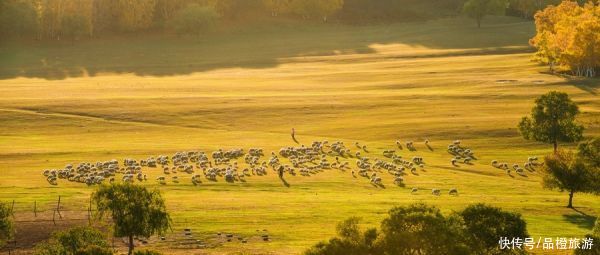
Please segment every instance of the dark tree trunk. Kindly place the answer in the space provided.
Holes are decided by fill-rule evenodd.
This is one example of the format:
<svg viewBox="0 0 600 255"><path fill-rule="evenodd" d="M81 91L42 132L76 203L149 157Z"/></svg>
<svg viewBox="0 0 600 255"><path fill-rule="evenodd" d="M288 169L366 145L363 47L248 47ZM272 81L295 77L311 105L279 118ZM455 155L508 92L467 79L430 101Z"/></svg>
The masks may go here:
<svg viewBox="0 0 600 255"><path fill-rule="evenodd" d="M477 24L478 28L481 28L481 18L477 18Z"/></svg>
<svg viewBox="0 0 600 255"><path fill-rule="evenodd" d="M558 145L556 140L555 142L554 140L553 145L553 149L555 155L557 152Z"/></svg>
<svg viewBox="0 0 600 255"><path fill-rule="evenodd" d="M129 246L128 255L132 255L134 248L133 237L131 234L129 237Z"/></svg>
<svg viewBox="0 0 600 255"><path fill-rule="evenodd" d="M571 190L569 194L569 199L568 206L566 207L570 208L573 208L572 203L574 193L575 192Z"/></svg>

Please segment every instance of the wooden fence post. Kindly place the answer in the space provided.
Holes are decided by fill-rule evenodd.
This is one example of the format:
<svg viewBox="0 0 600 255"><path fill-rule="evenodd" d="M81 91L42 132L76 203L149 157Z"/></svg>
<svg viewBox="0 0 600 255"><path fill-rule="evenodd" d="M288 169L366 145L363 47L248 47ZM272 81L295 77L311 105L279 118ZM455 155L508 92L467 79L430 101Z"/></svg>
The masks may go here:
<svg viewBox="0 0 600 255"><path fill-rule="evenodd" d="M60 208L61 196L59 195L57 204L56 211L58 214L60 219L62 219L62 216L60 212Z"/></svg>
<svg viewBox="0 0 600 255"><path fill-rule="evenodd" d="M91 214L92 208L91 210L92 204L91 197L89 200L88 215L88 224L91 225Z"/></svg>

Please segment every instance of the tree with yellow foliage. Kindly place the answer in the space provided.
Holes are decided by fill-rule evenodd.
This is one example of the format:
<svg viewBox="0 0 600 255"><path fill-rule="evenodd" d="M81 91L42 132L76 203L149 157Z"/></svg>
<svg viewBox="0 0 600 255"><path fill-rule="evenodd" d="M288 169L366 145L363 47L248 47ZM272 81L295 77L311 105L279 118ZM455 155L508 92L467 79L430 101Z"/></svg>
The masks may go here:
<svg viewBox="0 0 600 255"><path fill-rule="evenodd" d="M537 33L535 37L530 40L530 44L537 48L536 59L541 62L549 65L553 72L555 66L564 70L568 70L575 76L595 77L600 69L600 5L590 2L586 3L583 7L574 2L566 1L557 6L551 6L539 12L535 16L535 20Z"/></svg>

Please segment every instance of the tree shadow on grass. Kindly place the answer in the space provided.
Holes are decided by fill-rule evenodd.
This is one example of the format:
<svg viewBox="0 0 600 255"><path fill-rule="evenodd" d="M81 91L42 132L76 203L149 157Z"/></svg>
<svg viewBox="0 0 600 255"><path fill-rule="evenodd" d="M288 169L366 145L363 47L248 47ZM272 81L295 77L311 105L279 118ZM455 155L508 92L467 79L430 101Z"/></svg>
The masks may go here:
<svg viewBox="0 0 600 255"><path fill-rule="evenodd" d="M280 178L280 180L281 180L283 185L286 187L290 187L290 185L284 178Z"/></svg>
<svg viewBox="0 0 600 255"><path fill-rule="evenodd" d="M572 209L577 213L573 214L565 214L564 213L563 218L569 222L576 225L581 228L589 229L589 230L593 229L597 217L587 214L584 212L575 208Z"/></svg>
<svg viewBox="0 0 600 255"><path fill-rule="evenodd" d="M556 85L558 86L571 85L575 87L592 95L597 95L600 91L600 78L589 78L575 77L567 75L561 74L554 74L566 79L565 81L550 83L547 85Z"/></svg>

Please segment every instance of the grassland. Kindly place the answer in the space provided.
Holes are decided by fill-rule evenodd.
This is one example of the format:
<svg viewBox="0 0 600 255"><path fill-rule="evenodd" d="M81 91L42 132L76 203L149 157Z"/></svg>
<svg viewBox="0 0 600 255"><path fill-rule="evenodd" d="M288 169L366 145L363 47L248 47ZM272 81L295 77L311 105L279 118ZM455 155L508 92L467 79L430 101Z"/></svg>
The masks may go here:
<svg viewBox="0 0 600 255"><path fill-rule="evenodd" d="M307 144L314 140L344 141L351 146L356 140L370 147L373 156L393 147L396 139L417 141L417 152L400 151L403 156L421 155L427 163L426 171L406 177L407 188L394 187L391 177L384 177L385 189L376 188L363 179L355 179L347 172L331 171L311 177L287 177L290 187L284 187L275 175L251 178L244 184L206 183L199 187L184 183L162 186L146 184L162 190L178 231L187 226L207 237L221 231L255 236L257 230L267 229L273 238L272 242L226 243L214 249L194 251L200 253L255 253L296 254L334 233L336 223L350 216L361 216L365 225L376 226L391 207L417 202L431 203L448 213L476 202L484 202L523 214L533 237L579 237L589 232L596 215L600 215L600 200L596 196L576 194L574 201L577 211L565 208L567 194L541 189L539 174L511 177L489 165L492 159L521 163L530 155L543 156L552 146L523 140L516 131L516 124L531 108L535 97L551 90L567 91L580 106L587 136L600 135L600 101L598 80L580 80L548 74L546 68L531 61L531 51L526 42L534 33L533 23L515 19L495 18L493 23L478 30L471 20L451 19L409 24L352 27L337 25L301 25L218 33L206 38L150 38L106 39L87 42L40 44L4 43L0 50L0 200L15 202L24 212L35 199L42 207L54 203L59 193L66 202L83 207L94 188L62 182L56 187L49 185L41 175L41 169L62 167L65 163L129 157L139 158L194 149L209 151L219 148L264 147L268 152L293 144L288 131L294 126L300 142ZM479 159L473 166L451 167L445 147L453 139L460 139L475 151ZM430 196L428 188L459 188L460 197ZM190 252L158 244L172 253ZM420 142L430 139L433 150L429 150ZM422 188L418 194L410 195L411 187Z"/></svg>

